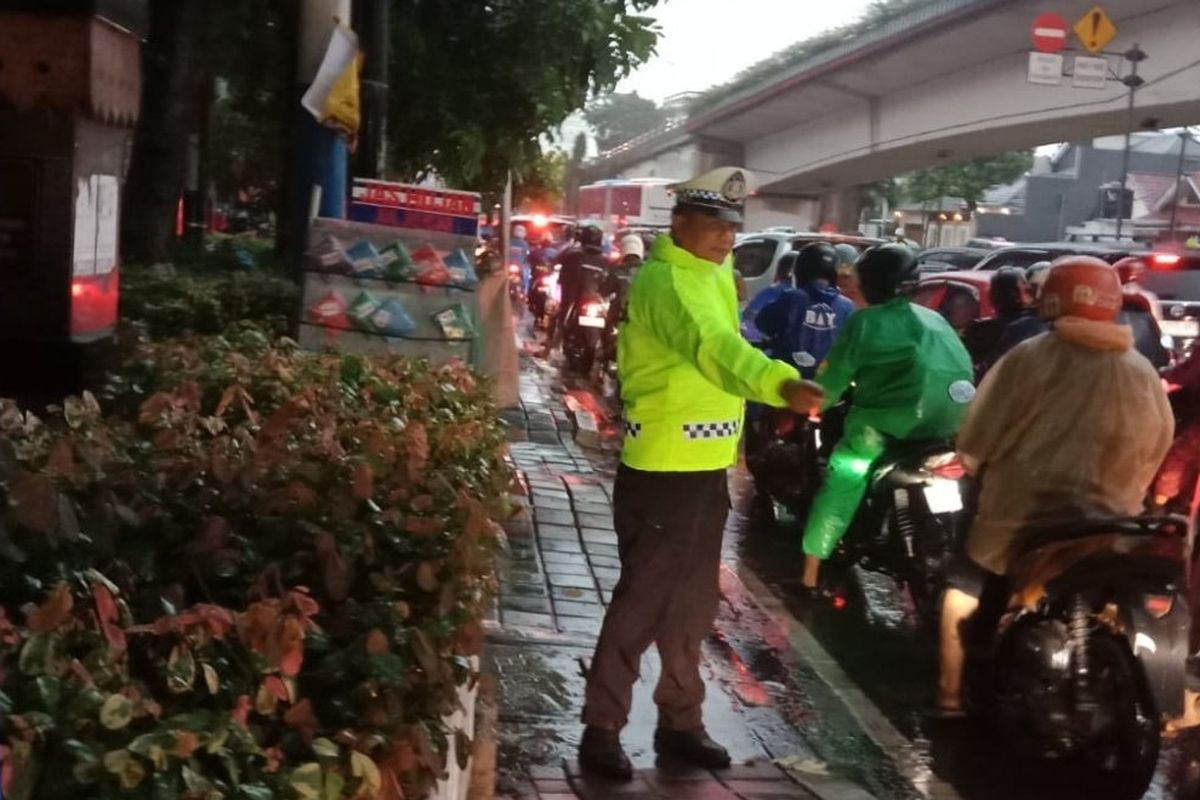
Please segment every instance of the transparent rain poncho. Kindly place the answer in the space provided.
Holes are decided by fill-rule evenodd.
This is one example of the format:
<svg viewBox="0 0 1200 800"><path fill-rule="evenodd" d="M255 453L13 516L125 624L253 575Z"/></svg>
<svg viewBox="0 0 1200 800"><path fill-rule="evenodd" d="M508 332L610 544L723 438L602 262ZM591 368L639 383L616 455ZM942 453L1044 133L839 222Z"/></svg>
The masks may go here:
<svg viewBox="0 0 1200 800"><path fill-rule="evenodd" d="M986 569L1003 575L1033 535L1052 531L1055 523L1093 517L1134 516L1142 511L1145 494L1173 438L1173 415L1157 371L1132 346L1132 334L1127 326L1061 317L1051 331L1018 345L996 364L983 380L958 437L958 447L969 469L983 477L977 515L967 543L967 555Z"/></svg>

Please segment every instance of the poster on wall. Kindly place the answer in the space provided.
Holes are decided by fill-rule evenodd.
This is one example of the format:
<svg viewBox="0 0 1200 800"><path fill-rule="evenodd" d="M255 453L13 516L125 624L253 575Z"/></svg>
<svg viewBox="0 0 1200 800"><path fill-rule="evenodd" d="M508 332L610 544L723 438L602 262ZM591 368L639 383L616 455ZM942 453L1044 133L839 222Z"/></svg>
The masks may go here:
<svg viewBox="0 0 1200 800"><path fill-rule="evenodd" d="M316 219L311 227L301 311L300 342L314 350L331 346L347 352L400 354L441 363L454 359L477 366L479 355L480 311L476 291L480 282L474 264L479 196L378 181L355 180L349 220Z"/></svg>

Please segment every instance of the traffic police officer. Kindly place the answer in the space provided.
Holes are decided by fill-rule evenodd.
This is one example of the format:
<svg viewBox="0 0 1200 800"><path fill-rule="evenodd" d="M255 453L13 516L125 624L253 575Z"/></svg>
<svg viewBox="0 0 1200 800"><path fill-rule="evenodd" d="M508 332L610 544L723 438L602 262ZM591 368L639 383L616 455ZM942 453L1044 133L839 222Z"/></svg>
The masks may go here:
<svg viewBox="0 0 1200 800"><path fill-rule="evenodd" d="M727 166L672 187L676 197L670 234L658 237L630 289L627 319L618 336L618 368L625 413L625 438L614 491L614 519L622 568L589 671L583 720L586 726L579 751L581 766L593 773L626 780L633 772L618 738L630 711L632 690L644 651L657 643L663 671L654 696L659 712L655 751L709 769L729 766L729 753L706 734L700 713L705 690L699 670L700 646L710 631L718 604L718 579L723 528L730 505L725 471L736 462L744 399L805 413L820 404L822 392L815 384L800 380L794 367L766 356L740 337L737 292L730 257L748 188L748 172Z"/></svg>

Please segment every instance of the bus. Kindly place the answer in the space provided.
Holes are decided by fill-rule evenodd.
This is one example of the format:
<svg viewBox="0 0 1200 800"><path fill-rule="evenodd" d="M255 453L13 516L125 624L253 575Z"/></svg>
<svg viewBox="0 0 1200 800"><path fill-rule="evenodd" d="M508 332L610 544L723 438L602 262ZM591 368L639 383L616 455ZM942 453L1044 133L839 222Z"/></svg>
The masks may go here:
<svg viewBox="0 0 1200 800"><path fill-rule="evenodd" d="M581 224L596 223L609 232L628 227L665 229L670 226L671 211L674 204L672 193L666 188L677 181L669 179L655 178L635 178L598 181L580 188L578 209Z"/></svg>

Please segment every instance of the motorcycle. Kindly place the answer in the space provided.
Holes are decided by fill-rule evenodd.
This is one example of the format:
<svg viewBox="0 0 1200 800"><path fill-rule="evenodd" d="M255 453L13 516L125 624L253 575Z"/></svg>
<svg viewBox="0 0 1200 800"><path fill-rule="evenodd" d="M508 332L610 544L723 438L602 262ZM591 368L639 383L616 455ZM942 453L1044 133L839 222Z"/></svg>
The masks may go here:
<svg viewBox="0 0 1200 800"><path fill-rule="evenodd" d="M601 370L605 377L615 382L617 375L617 350L619 327L624 320L629 287L632 281L632 275L627 272L619 272L611 278L608 289L606 320L601 337L600 354Z"/></svg>
<svg viewBox="0 0 1200 800"><path fill-rule="evenodd" d="M906 585L919 619L930 628L935 626L940 614L940 603L947 568L953 555L960 551L964 532L964 482L966 475L952 443L946 440L915 440L898 442L874 467L868 490L846 535L831 558L833 563L845 566L856 564L865 569L887 575Z"/></svg>
<svg viewBox="0 0 1200 800"><path fill-rule="evenodd" d="M744 442L746 465L754 481L759 510L769 520L775 520L786 514L798 519L803 518L820 484L823 465L820 459L821 441L818 423L786 410L775 409L757 404L747 404Z"/></svg>
<svg viewBox="0 0 1200 800"><path fill-rule="evenodd" d="M556 279L556 267L540 264L533 267L527 305L534 322L535 328L546 330L549 326L548 306L551 301L549 296L551 285Z"/></svg>
<svg viewBox="0 0 1200 800"><path fill-rule="evenodd" d="M564 321L563 342L563 353L568 370L585 375L590 373L595 361L602 333L607 323L608 302L595 292L589 292L581 296L576 306L569 311Z"/></svg>
<svg viewBox="0 0 1200 800"><path fill-rule="evenodd" d="M520 265L515 263L510 263L507 270L509 294L513 309L519 312L526 299L523 284L523 280L522 269Z"/></svg>
<svg viewBox="0 0 1200 800"><path fill-rule="evenodd" d="M1013 568L1015 590L1005 613L982 649L968 642L967 709L997 722L1009 740L1028 755L1076 766L1082 797L1141 798L1155 771L1163 722L1183 713L1190 612L1186 594L1187 521L1180 517L1143 517L1084 521L1055 530L1053 540L1029 549Z"/></svg>

